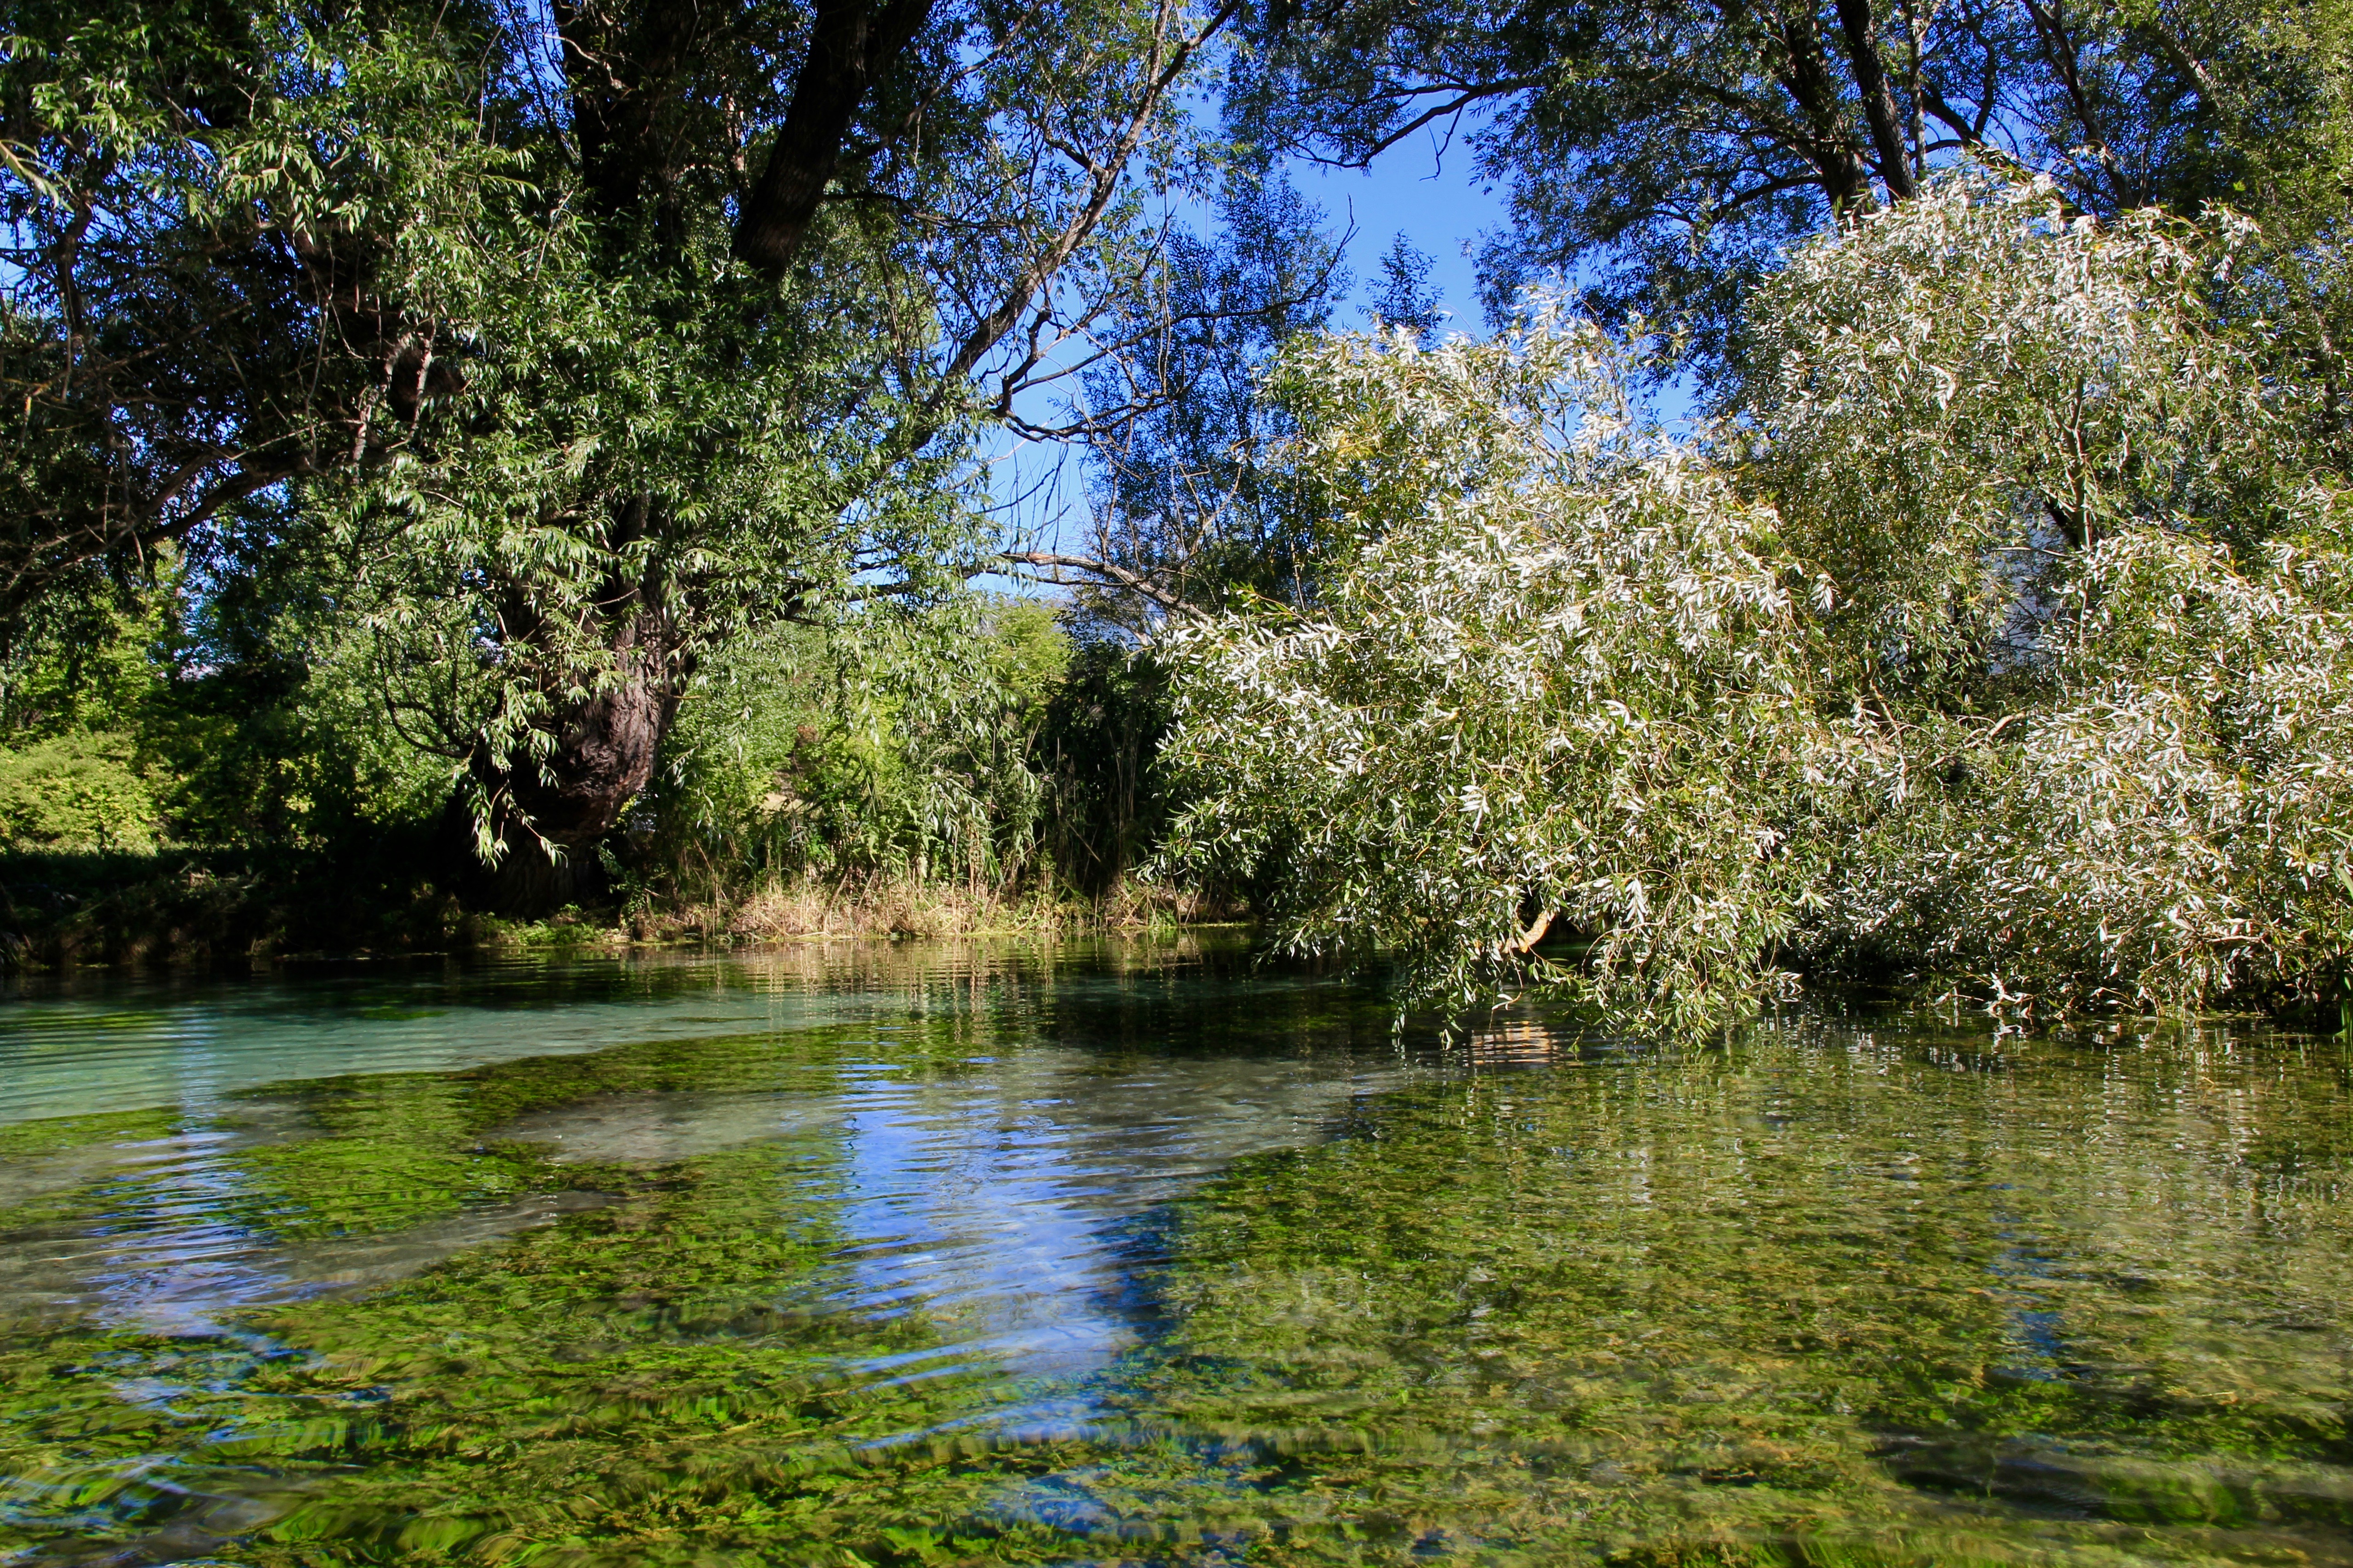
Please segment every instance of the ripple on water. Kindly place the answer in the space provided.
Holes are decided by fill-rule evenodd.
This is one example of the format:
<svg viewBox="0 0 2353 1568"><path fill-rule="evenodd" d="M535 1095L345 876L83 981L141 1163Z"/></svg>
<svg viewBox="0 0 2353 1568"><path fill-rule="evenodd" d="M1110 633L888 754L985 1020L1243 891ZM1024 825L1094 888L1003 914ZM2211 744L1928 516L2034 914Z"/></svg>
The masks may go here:
<svg viewBox="0 0 2353 1568"><path fill-rule="evenodd" d="M175 1069L166 1101L117 1105L121 1075L74 1112L130 1121L22 1127L0 1172L0 1545L65 1562L758 1561L1320 1563L2353 1563L2353 1060L2336 1047L2235 1028L2022 1040L1932 1023L1796 1014L1701 1051L1599 1045L1537 1014L1506 1016L1454 1046L1393 1031L1377 995L1210 961L1111 952L870 966L843 982L704 966L629 992L613 972L491 998L441 980L290 1006L288 1030L332 1015L344 1044L263 1084ZM523 1049L499 1057L466 1042L492 999Z"/></svg>

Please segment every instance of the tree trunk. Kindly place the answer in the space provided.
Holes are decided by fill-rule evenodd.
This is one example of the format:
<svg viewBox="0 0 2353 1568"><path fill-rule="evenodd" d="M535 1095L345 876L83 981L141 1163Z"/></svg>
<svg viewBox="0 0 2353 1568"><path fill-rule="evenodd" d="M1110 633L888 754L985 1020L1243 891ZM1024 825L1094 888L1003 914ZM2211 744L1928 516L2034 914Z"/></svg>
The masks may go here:
<svg viewBox="0 0 2353 1568"><path fill-rule="evenodd" d="M1902 120L1878 48L1876 25L1869 0L1837 0L1836 5L1865 121L1878 161L1880 174L1892 197L1900 200L1912 196L1916 190L1903 134Z"/></svg>
<svg viewBox="0 0 2353 1568"><path fill-rule="evenodd" d="M625 667L626 679L612 691L560 709L553 750L543 758L522 756L477 764L476 782L493 801L491 826L499 851L496 865L480 868L483 897L500 913L531 918L601 895L607 883L598 850L630 803L651 782L663 742L676 716L676 686L651 670ZM479 840L470 813L459 812L459 822L471 851Z"/></svg>
<svg viewBox="0 0 2353 1568"><path fill-rule="evenodd" d="M759 181L742 205L732 242L736 256L776 276L786 272L797 258L839 163L842 145L871 86L906 52L929 18L930 0L819 0L814 15L808 53L795 80L792 98Z"/></svg>
<svg viewBox="0 0 2353 1568"><path fill-rule="evenodd" d="M1776 74L1805 119L1807 134L1799 149L1814 165L1835 214L1848 219L1871 204L1867 170L1843 123L1840 95L1816 26L1810 0L1784 13L1773 28L1784 54Z"/></svg>
<svg viewBox="0 0 2353 1568"><path fill-rule="evenodd" d="M676 714L676 698L640 675L614 691L573 706L562 720L554 753L534 766L526 764L512 771L512 794L540 836L569 847L590 847L618 823L623 809L651 780L659 747Z"/></svg>

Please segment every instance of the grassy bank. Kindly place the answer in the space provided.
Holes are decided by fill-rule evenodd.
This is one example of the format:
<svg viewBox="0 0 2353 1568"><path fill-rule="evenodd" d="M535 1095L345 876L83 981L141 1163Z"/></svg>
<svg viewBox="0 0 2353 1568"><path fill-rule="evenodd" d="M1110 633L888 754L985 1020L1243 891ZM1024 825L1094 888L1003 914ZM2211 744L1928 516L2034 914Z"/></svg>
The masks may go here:
<svg viewBox="0 0 2353 1568"><path fill-rule="evenodd" d="M177 963L236 966L283 959L454 952L586 950L675 943L747 945L839 937L929 938L991 934L1058 935L1096 930L1138 930L1231 919L1240 911L1188 893L1124 879L1099 897L1049 885L1009 889L881 875L774 879L736 887L710 885L692 895L626 888L535 921L512 920L471 905L459 878L434 874L421 845L388 842L358 861L268 852L184 848L0 854L0 965L18 971Z"/></svg>

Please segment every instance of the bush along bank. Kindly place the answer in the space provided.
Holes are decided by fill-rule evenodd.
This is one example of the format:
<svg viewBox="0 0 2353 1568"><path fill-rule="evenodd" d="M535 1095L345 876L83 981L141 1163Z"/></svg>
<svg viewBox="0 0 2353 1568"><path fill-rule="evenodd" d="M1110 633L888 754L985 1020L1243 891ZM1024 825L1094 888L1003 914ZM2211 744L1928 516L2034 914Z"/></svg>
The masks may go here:
<svg viewBox="0 0 2353 1568"><path fill-rule="evenodd" d="M124 598L94 647L113 675L102 687L40 665L92 654L62 637L16 661L14 729L0 753L0 942L14 967L177 963L243 963L292 956L1128 929L1233 916L1234 901L1145 882L1135 875L1163 816L1149 763L1166 713L1159 681L1128 640L1074 634L1050 605L974 598L922 618L892 616L749 640L712 668L679 719L661 767L609 836L568 854L561 897L522 900L482 858L452 763L416 752L363 698L333 644L198 665L186 650L216 610L165 588Z"/></svg>

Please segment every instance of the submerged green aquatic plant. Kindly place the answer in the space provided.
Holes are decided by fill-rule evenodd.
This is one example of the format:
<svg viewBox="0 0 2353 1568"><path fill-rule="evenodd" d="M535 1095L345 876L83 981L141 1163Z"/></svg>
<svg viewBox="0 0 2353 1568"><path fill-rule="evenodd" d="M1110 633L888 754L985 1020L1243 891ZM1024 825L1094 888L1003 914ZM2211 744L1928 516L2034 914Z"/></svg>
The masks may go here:
<svg viewBox="0 0 2353 1568"><path fill-rule="evenodd" d="M342 1080L301 1091L323 1148L352 1141L438 1204L492 1205L442 1174L470 1158L578 1192L583 1209L368 1293L255 1305L177 1336L58 1320L0 1341L0 1547L267 1564L569 1563L1388 1564L2343 1563L2353 1556L2347 1301L2353 1301L2353 1067L2339 1052L2197 1031L2071 1042L1788 1018L1713 1050L1576 1057L1537 1030L1551 1069L1447 1076L1353 1102L1327 1142L1248 1156L1171 1202L1085 1222L1113 1258L1134 1342L1063 1373L1025 1372L946 1291L879 1285L865 1162L889 1148L890 1126L782 1117L757 1141L671 1160L556 1159L494 1138L544 1113L712 1115L752 1094L784 1109L883 1078L946 1087L1034 1044L1018 1019L982 1026L965 1016L905 1026L654 1044L456 1073ZM290 1240L395 1218L309 1189L318 1223ZM1175 1058L1107 1044L1093 1070L1150 1080ZM290 1163L246 1156L243 1178L296 1205ZM1078 1164L1057 1202L1081 1218L1105 1170Z"/></svg>

